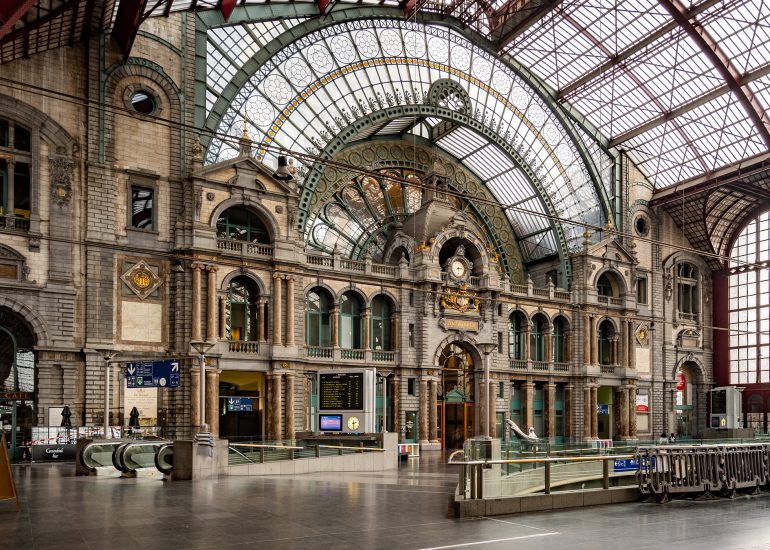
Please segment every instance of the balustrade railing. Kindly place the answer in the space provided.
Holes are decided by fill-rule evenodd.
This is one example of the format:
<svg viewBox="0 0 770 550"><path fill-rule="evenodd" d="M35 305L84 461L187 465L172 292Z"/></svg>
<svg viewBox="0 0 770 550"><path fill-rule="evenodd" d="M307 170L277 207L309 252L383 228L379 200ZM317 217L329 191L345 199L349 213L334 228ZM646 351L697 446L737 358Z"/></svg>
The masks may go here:
<svg viewBox="0 0 770 550"><path fill-rule="evenodd" d="M228 351L234 353L240 353L255 354L259 352L259 343L255 341L228 341Z"/></svg>
<svg viewBox="0 0 770 550"><path fill-rule="evenodd" d="M306 254L306 264L310 265L322 267L334 267L334 258L327 256L312 254Z"/></svg>
<svg viewBox="0 0 770 550"><path fill-rule="evenodd" d="M615 372L616 366L614 365L600 365L600 373L605 374L614 374Z"/></svg>
<svg viewBox="0 0 770 550"><path fill-rule="evenodd" d="M553 370L556 372L569 372L570 370L570 365L569 363L561 362L554 362L553 365Z"/></svg>
<svg viewBox="0 0 770 550"><path fill-rule="evenodd" d="M333 358L333 348L329 347L320 347L309 346L307 349L307 356L315 358Z"/></svg>
<svg viewBox="0 0 770 550"><path fill-rule="evenodd" d="M544 361L532 361L532 369L535 371L548 371L549 369L549 363Z"/></svg>
<svg viewBox="0 0 770 550"><path fill-rule="evenodd" d="M395 352L391 351L387 351L373 350L372 353L372 360L380 362L395 362Z"/></svg>
<svg viewBox="0 0 770 550"><path fill-rule="evenodd" d="M217 248L222 251L234 253L241 255L269 257L273 255L273 249L272 245L260 243L254 243L232 239L221 239L217 239Z"/></svg>
<svg viewBox="0 0 770 550"><path fill-rule="evenodd" d="M2 215L0 218L0 229L15 231L29 231L30 227L30 220L26 218L18 217L14 215Z"/></svg>
<svg viewBox="0 0 770 550"><path fill-rule="evenodd" d="M361 360L365 359L365 350L361 349L341 349L341 359L357 360Z"/></svg>
<svg viewBox="0 0 770 550"><path fill-rule="evenodd" d="M372 273L377 275L394 276L396 275L396 266L381 264L372 264Z"/></svg>
<svg viewBox="0 0 770 550"><path fill-rule="evenodd" d="M365 272L365 262L356 260L342 259L340 262L342 269L345 269L360 272Z"/></svg>
<svg viewBox="0 0 770 550"><path fill-rule="evenodd" d="M510 361L510 368L518 370L527 370L527 361L525 360L517 360L515 359Z"/></svg>

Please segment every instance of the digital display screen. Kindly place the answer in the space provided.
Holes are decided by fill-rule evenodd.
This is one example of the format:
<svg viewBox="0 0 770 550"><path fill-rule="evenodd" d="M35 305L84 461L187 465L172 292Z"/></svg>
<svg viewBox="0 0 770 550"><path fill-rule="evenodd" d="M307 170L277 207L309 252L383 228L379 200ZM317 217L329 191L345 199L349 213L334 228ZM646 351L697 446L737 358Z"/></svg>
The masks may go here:
<svg viewBox="0 0 770 550"><path fill-rule="evenodd" d="M319 394L319 408L322 410L363 410L364 406L364 401L363 397L364 389L364 375L361 371L357 373L325 373L320 375Z"/></svg>
<svg viewBox="0 0 770 550"><path fill-rule="evenodd" d="M319 427L320 431L342 431L342 415L336 414L321 414L319 420Z"/></svg>
<svg viewBox="0 0 770 550"><path fill-rule="evenodd" d="M714 390L711 392L712 406L711 414L727 414L726 390Z"/></svg>

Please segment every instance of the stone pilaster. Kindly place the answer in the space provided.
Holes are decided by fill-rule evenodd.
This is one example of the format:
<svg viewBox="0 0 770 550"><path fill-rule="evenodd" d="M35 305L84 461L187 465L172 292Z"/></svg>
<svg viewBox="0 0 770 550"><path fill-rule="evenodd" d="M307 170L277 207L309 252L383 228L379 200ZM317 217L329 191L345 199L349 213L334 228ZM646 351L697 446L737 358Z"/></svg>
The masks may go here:
<svg viewBox="0 0 770 550"><path fill-rule="evenodd" d="M636 397L637 391L635 385L628 385L628 414L629 418L628 427L628 437L631 439L635 439L637 435L636 406Z"/></svg>
<svg viewBox="0 0 770 550"><path fill-rule="evenodd" d="M286 301L287 305L286 316L286 346L295 346L295 340L294 293L294 284L295 278L290 275L286 277Z"/></svg>
<svg viewBox="0 0 770 550"><path fill-rule="evenodd" d="M267 300L262 300L260 301L259 328L259 338L261 342L267 341L267 332L268 328L267 315Z"/></svg>
<svg viewBox="0 0 770 550"><path fill-rule="evenodd" d="M568 384L564 389L564 433L565 440L571 441L574 436L574 431L573 424L574 420L573 405L573 388L572 384Z"/></svg>
<svg viewBox="0 0 770 550"><path fill-rule="evenodd" d="M190 369L191 380L190 389L191 394L190 397L191 410L190 417L192 426L200 426L201 422L200 421L199 407L200 399L200 370L197 366Z"/></svg>
<svg viewBox="0 0 770 550"><path fill-rule="evenodd" d="M216 341L217 337L217 333L216 324L218 311L216 305L216 273L218 269L216 266L210 265L206 268L208 272L207 283L207 317L206 330L207 340L211 342Z"/></svg>
<svg viewBox="0 0 770 550"><path fill-rule="evenodd" d="M429 443L428 422L428 413L429 415L428 406L429 401L428 392L428 381L425 377L419 379L419 439L420 443Z"/></svg>
<svg viewBox="0 0 770 550"><path fill-rule="evenodd" d="M332 309L330 313L331 317L331 345L334 347L339 347L339 306L335 305Z"/></svg>
<svg viewBox="0 0 770 550"><path fill-rule="evenodd" d="M362 341L361 345L362 349L370 349L370 312L368 308L364 310L362 317Z"/></svg>
<svg viewBox="0 0 770 550"><path fill-rule="evenodd" d="M592 394L590 385L585 385L583 389L584 393L584 413L583 417L584 425L584 438L589 440L592 436L592 419L591 410Z"/></svg>
<svg viewBox="0 0 770 550"><path fill-rule="evenodd" d="M593 316L589 316L589 332L590 346L591 356L590 365L598 365L598 344L597 340L595 320Z"/></svg>
<svg viewBox="0 0 770 550"><path fill-rule="evenodd" d="M534 386L532 382L528 381L522 384L524 401L523 414L524 426L521 428L526 432L528 432L529 428L533 426L534 422L533 415L533 408Z"/></svg>
<svg viewBox="0 0 770 550"><path fill-rule="evenodd" d="M193 272L192 283L192 302L191 341L201 341L201 271L205 268L200 264L193 264L192 267Z"/></svg>
<svg viewBox="0 0 770 550"><path fill-rule="evenodd" d="M282 333L281 326L282 316L281 297L282 291L281 286L282 275L274 272L273 279L273 345L278 346L282 345Z"/></svg>
<svg viewBox="0 0 770 550"><path fill-rule="evenodd" d="M394 374L392 386L392 401L391 412L393 421L392 424L393 431L397 433L400 441L401 441L400 425L400 393L401 379L398 374Z"/></svg>
<svg viewBox="0 0 770 550"><path fill-rule="evenodd" d="M295 436L295 401L294 397L295 385L295 373L286 373L285 408L285 438L288 440L294 440Z"/></svg>
<svg viewBox="0 0 770 550"><path fill-rule="evenodd" d="M599 438L598 421L598 385L594 384L591 387L591 429L592 435L591 437L595 438Z"/></svg>
<svg viewBox="0 0 770 550"><path fill-rule="evenodd" d="M227 301L225 297L220 297L219 302L219 338L224 341L227 337L226 330L227 308Z"/></svg>
<svg viewBox="0 0 770 550"><path fill-rule="evenodd" d="M282 424L281 420L282 402L281 374L276 372L272 372L267 375L269 387L268 396L269 407L268 426L268 440L275 441L282 439Z"/></svg>
<svg viewBox="0 0 770 550"><path fill-rule="evenodd" d="M437 405L437 380L428 380L429 390L429 439L431 443L438 443L438 428Z"/></svg>
<svg viewBox="0 0 770 550"><path fill-rule="evenodd" d="M545 436L549 438L555 437L555 406L556 386L554 382L550 382L545 385L545 393L546 403L545 412L546 416L545 421Z"/></svg>

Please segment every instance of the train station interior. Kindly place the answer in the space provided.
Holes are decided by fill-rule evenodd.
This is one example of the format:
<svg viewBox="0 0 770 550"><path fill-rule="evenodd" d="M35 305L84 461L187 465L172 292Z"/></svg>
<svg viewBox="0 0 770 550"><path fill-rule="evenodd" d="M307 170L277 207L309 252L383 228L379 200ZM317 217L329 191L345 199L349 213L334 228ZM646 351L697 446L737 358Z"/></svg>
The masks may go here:
<svg viewBox="0 0 770 550"><path fill-rule="evenodd" d="M763 0L216 0L22 0L0 4L0 427L9 476L0 457L0 542L7 531L12 548L209 547L451 548L469 546L586 547L623 537L634 548L665 544L749 549L769 543L760 519L763 489L770 481L770 5ZM56 512L61 495L71 495L73 511ZM718 495L702 509L689 498Z"/></svg>

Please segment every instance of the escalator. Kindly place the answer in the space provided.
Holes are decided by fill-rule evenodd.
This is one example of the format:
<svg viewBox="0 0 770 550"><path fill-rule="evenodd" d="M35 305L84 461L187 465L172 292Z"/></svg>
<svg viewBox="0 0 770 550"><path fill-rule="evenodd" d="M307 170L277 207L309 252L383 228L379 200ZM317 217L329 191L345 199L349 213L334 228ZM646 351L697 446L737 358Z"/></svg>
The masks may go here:
<svg viewBox="0 0 770 550"><path fill-rule="evenodd" d="M113 467L123 474L136 474L137 470L155 468L165 475L169 475L173 469L173 443L167 440L149 441L121 440L99 440L89 443L82 448L78 454L77 459L82 467L92 473L96 473L99 469Z"/></svg>

